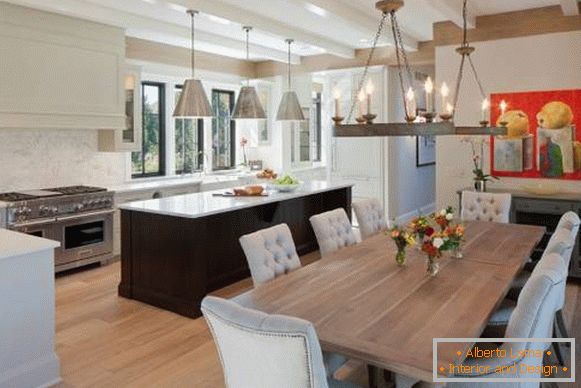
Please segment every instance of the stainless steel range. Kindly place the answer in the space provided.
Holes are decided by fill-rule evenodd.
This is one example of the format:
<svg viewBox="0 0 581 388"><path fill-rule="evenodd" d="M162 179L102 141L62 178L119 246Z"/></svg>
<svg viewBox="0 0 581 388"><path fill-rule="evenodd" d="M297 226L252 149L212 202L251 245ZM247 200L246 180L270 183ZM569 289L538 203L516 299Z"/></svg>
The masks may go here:
<svg viewBox="0 0 581 388"><path fill-rule="evenodd" d="M0 226L9 229L58 241L62 244L55 252L55 271L57 272L96 262L101 262L109 260L113 257L113 193L102 188L85 186L71 186L38 190L4 193L0 194L0 201L4 203L0 208Z"/></svg>

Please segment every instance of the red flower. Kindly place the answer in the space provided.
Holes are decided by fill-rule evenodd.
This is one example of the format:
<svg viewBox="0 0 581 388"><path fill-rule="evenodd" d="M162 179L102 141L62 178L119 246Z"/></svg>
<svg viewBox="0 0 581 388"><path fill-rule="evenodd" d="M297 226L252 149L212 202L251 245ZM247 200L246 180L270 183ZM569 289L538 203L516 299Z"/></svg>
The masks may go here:
<svg viewBox="0 0 581 388"><path fill-rule="evenodd" d="M430 227L426 228L425 232L426 236L430 237L431 236L433 235L435 231L434 228Z"/></svg>

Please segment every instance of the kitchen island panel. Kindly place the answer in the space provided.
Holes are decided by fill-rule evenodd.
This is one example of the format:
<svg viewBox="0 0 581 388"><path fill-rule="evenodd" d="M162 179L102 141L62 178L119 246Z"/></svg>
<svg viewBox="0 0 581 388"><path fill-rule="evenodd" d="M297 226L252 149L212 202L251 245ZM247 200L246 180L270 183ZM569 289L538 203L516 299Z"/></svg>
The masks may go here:
<svg viewBox="0 0 581 388"><path fill-rule="evenodd" d="M193 318L200 316L200 302L207 293L246 278L250 275L246 259L238 240L240 236L282 223L288 223L300 255L314 251L318 247L309 219L312 215L341 207L351 214L351 186L331 187L328 191L299 196L290 196L284 200L264 203L200 217L182 217L165 214L156 214L145 211L122 209L122 278L118 289L121 296L138 300Z"/></svg>

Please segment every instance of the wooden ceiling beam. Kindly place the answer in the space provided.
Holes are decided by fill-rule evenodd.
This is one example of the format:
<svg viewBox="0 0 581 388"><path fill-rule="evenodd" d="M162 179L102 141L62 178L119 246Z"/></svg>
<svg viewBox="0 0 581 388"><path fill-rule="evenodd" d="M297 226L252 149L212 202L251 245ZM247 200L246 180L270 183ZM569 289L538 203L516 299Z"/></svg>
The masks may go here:
<svg viewBox="0 0 581 388"><path fill-rule="evenodd" d="M463 27L463 17L462 13L463 5L463 0L440 0L436 1L428 0L424 2L425 6L433 12L440 14L449 21L461 28ZM470 13L470 8L468 8L467 17L467 26L470 30L476 27L476 17Z"/></svg>
<svg viewBox="0 0 581 388"><path fill-rule="evenodd" d="M563 16L561 6L551 6L547 7L492 15L480 16L476 18L476 28L468 31L468 38L470 42L486 41L519 37L581 30L581 15L573 16ZM434 44L437 46L456 45L462 42L462 29L451 22L439 22L434 24Z"/></svg>

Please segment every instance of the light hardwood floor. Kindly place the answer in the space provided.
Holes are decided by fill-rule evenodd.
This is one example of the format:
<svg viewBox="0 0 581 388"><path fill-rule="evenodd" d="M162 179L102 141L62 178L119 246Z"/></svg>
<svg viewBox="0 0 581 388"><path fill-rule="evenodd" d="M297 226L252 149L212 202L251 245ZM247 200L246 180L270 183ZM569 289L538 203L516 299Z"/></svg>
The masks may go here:
<svg viewBox="0 0 581 388"><path fill-rule="evenodd" d="M58 387L185 387L218 388L224 386L221 368L211 335L203 319L190 319L134 301L117 297L120 270L118 262L103 267L90 269L58 277L56 281L56 344L61 363L61 373L63 381ZM581 340L581 284L569 282L566 317L573 336ZM366 384L366 370L363 365L353 362L340 372L342 377L361 384ZM230 297L252 288L251 279L247 279L215 292L217 296ZM317 253L301 258L305 265L319 258ZM577 343L577 354L581 356L581 343Z"/></svg>

